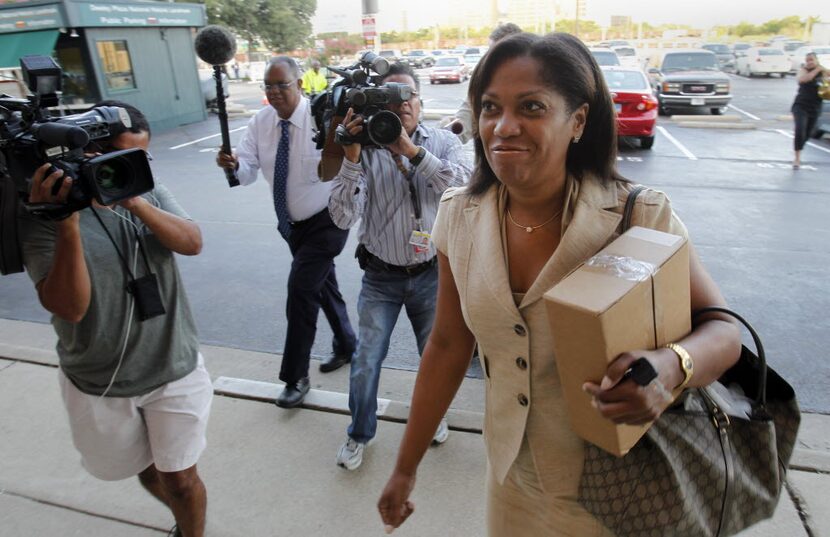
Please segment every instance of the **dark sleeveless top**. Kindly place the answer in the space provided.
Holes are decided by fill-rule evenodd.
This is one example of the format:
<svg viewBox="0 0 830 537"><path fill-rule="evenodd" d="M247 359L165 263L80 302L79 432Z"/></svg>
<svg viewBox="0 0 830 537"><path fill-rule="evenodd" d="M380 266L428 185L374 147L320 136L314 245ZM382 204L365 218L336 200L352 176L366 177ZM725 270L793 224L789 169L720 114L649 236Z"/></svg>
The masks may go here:
<svg viewBox="0 0 830 537"><path fill-rule="evenodd" d="M793 106L798 107L808 112L818 114L821 109L822 99L818 96L818 91L823 75L821 72L812 80L805 83L799 83L798 91Z"/></svg>

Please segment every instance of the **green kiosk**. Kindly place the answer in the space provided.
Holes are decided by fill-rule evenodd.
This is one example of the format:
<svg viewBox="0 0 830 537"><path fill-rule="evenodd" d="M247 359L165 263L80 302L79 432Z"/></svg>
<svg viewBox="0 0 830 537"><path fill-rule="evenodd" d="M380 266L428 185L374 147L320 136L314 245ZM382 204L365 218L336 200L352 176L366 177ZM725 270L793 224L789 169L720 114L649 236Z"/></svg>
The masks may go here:
<svg viewBox="0 0 830 537"><path fill-rule="evenodd" d="M204 120L207 116L193 44L195 30L207 24L204 6L200 4L112 0L103 2L80 0L0 0L0 92L22 94L19 70L19 57L34 54L54 56L63 69L62 109L68 113L77 112L102 99L117 99L137 106L146 114L154 130L161 131Z"/></svg>

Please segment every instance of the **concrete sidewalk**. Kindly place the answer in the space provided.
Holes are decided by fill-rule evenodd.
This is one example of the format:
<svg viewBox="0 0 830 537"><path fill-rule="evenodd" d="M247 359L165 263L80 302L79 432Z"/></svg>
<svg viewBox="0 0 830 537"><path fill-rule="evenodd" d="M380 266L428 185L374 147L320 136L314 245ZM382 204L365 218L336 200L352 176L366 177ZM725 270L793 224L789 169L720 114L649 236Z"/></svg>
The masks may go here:
<svg viewBox="0 0 830 537"><path fill-rule="evenodd" d="M380 398L382 411L377 441L368 448L364 465L354 473L336 467L333 460L349 421L342 408L349 378L344 370L324 376L312 369L313 394L307 399L311 408L282 411L266 400L279 391L273 380L280 356L214 347L202 347L217 390L209 430L208 447L199 465L208 490L208 536L347 536L384 535L374 506L395 460L415 373L384 369ZM165 535L174 522L170 513L146 494L134 479L113 483L97 481L80 468L57 387L53 333L49 325L0 320L0 491L0 536L102 535L133 536ZM414 496L417 512L395 535L471 537L484 536L484 452L480 434L483 386L479 380L467 378L448 418L454 431L446 444L430 449L423 462ZM827 510L830 484L830 416L805 415L798 447L789 476L789 492L784 492L775 517L740 534L744 537L830 536L830 514Z"/></svg>

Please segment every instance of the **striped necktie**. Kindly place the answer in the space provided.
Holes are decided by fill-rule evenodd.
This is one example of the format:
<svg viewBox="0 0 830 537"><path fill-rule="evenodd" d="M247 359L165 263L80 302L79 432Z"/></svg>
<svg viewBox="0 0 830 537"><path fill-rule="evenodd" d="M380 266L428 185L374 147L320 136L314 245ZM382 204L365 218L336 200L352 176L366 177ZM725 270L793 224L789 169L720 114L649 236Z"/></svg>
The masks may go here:
<svg viewBox="0 0 830 537"><path fill-rule="evenodd" d="M287 185L289 166L289 130L290 122L287 120L280 120L281 132L280 141L278 145L275 163L273 187L273 195L274 205L278 221L278 231L287 241L291 232L290 220L287 205Z"/></svg>

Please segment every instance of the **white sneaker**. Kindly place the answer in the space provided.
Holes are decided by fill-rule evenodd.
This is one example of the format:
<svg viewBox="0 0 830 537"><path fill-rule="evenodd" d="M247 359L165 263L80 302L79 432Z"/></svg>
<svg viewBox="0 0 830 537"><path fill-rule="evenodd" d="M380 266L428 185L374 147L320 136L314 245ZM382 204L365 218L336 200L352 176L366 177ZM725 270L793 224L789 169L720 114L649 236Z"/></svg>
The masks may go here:
<svg viewBox="0 0 830 537"><path fill-rule="evenodd" d="M337 465L349 470L355 470L362 464L364 448L365 448L366 444L358 442L349 437L339 450L336 459Z"/></svg>
<svg viewBox="0 0 830 537"><path fill-rule="evenodd" d="M447 441L449 433L448 423L445 417L443 417L434 435L432 442L433 445L437 445L442 444Z"/></svg>

